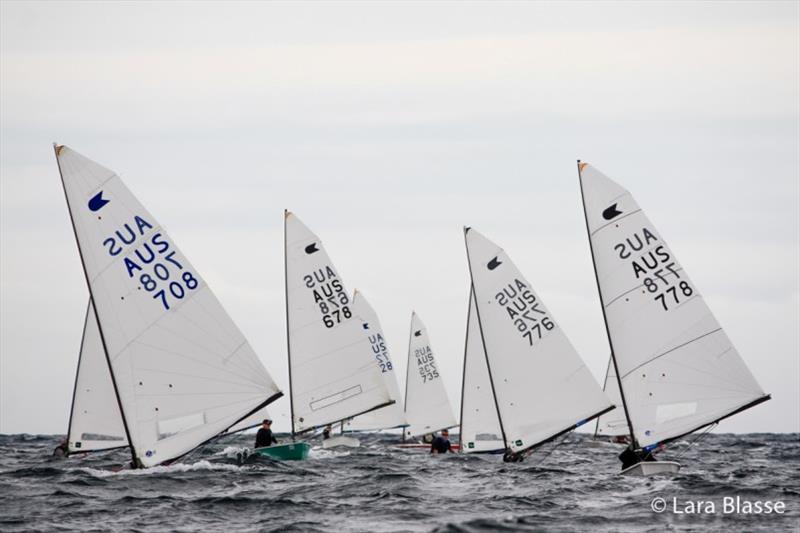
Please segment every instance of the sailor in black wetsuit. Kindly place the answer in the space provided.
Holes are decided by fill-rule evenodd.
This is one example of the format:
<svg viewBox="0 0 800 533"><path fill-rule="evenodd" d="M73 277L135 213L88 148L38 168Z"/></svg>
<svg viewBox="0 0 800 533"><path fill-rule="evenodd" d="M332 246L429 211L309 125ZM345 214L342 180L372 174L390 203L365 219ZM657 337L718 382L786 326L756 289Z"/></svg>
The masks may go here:
<svg viewBox="0 0 800 533"><path fill-rule="evenodd" d="M430 452L431 454L436 453L447 453L448 451L452 452L451 444L448 438L449 436L449 431L445 429L441 431L441 435L436 437L432 442Z"/></svg>
<svg viewBox="0 0 800 533"><path fill-rule="evenodd" d="M271 428L272 421L268 419L264 419L262 423L262 427L257 431L256 437L255 448L267 447L272 445L273 443L277 444L277 439L273 435Z"/></svg>
<svg viewBox="0 0 800 533"><path fill-rule="evenodd" d="M640 462L657 461L650 451L638 450L633 450L630 444L619 456L619 458L622 463L622 471Z"/></svg>

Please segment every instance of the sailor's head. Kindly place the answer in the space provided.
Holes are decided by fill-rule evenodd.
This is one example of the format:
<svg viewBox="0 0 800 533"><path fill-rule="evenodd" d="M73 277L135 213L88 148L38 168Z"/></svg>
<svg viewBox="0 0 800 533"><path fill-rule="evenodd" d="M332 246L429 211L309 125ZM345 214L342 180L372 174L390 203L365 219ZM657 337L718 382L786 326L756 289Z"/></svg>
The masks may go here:
<svg viewBox="0 0 800 533"><path fill-rule="evenodd" d="M262 422L262 427L269 429L272 423L272 420L268 419L264 419Z"/></svg>
<svg viewBox="0 0 800 533"><path fill-rule="evenodd" d="M448 429L444 429L441 431L441 435L444 437L448 437L449 435L449 431Z"/></svg>

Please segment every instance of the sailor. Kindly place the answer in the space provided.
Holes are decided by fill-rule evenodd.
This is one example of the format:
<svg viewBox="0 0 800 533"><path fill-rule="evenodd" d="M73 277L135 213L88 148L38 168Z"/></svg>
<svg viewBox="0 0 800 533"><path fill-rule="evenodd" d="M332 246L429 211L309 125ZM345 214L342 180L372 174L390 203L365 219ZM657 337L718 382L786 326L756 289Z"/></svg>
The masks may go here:
<svg viewBox="0 0 800 533"><path fill-rule="evenodd" d="M277 440L274 436L271 429L272 420L264 419L262 423L262 427L257 431L256 437L255 448L267 447L272 445L273 443L277 444Z"/></svg>
<svg viewBox="0 0 800 533"><path fill-rule="evenodd" d="M330 438L332 429L331 425L329 423L324 429L322 433L323 440L326 440Z"/></svg>
<svg viewBox="0 0 800 533"><path fill-rule="evenodd" d="M651 451L637 450L631 449L633 448L630 444L619 456L619 458L622 463L622 471L640 462L656 461L656 460Z"/></svg>
<svg viewBox="0 0 800 533"><path fill-rule="evenodd" d="M441 435L433 439L431 446L430 453L447 453L448 451L452 452L451 445L449 438L449 431L445 429L441 431Z"/></svg>
<svg viewBox="0 0 800 533"><path fill-rule="evenodd" d="M58 446L54 449L53 454L54 457L65 457L68 453L68 443L66 438L60 442Z"/></svg>

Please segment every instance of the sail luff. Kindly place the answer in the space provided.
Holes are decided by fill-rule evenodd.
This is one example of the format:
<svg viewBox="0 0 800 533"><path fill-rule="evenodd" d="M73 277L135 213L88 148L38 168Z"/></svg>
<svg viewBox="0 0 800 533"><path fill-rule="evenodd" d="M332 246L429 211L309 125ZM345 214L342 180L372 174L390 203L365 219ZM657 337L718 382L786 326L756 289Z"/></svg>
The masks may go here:
<svg viewBox="0 0 800 533"><path fill-rule="evenodd" d="M96 306L92 306L97 324L111 379L126 435L131 452L132 458L131 465L135 468L142 467L137 459L136 450L133 444L127 420L119 392L108 351L106 342L102 326ZM90 301L94 301L92 286L84 258L79 236L73 214L72 206L70 202L59 155L64 146L53 142L54 152L65 198L67 205L73 232L81 261L82 267L90 296Z"/></svg>
<svg viewBox="0 0 800 533"><path fill-rule="evenodd" d="M624 412L628 425L631 440L631 444L634 448L638 447L633 424L628 408L624 390L622 385L622 381L615 355L613 343L608 323L608 319L606 314L605 301L603 296L597 268L596 260L588 218L582 176L582 163L578 159L577 164L584 217L592 260L596 283L604 321L604 324L611 353L611 359L614 365L616 377L618 384Z"/></svg>

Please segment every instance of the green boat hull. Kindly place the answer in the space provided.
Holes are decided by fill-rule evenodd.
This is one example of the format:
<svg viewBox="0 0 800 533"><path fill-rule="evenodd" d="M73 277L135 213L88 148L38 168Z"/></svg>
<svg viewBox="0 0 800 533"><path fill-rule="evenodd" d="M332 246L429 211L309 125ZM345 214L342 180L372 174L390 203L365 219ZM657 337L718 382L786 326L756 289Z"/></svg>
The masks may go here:
<svg viewBox="0 0 800 533"><path fill-rule="evenodd" d="M311 447L307 442L293 442L295 443L281 444L254 449L252 453L268 457L272 459L283 460L303 460L307 458Z"/></svg>

